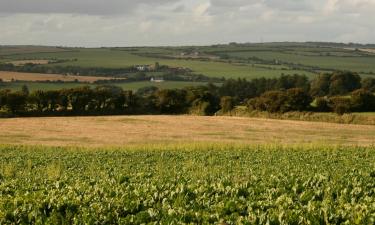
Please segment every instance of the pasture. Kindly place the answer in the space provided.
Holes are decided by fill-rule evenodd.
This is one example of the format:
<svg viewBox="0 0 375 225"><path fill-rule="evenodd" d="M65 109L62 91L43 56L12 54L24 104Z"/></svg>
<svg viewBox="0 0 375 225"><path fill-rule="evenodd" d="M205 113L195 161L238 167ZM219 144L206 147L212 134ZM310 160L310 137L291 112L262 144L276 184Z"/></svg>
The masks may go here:
<svg viewBox="0 0 375 225"><path fill-rule="evenodd" d="M15 91L20 91L23 85L26 85L30 91L43 90L45 91L50 90L57 90L73 88L85 86L95 87L98 85L93 84L77 83L71 82L73 83L59 83L37 82L13 82L9 83L4 83L0 84L0 89L9 89ZM172 81L167 81L160 83L155 83L148 81L139 81L141 82L117 83L108 83L105 85L112 85L120 87L126 90L131 90L135 91L141 88L146 87L153 86L157 87L161 89L168 89L181 88L193 86L205 85L208 83L202 82L194 82ZM83 78L84 80L84 76L80 76Z"/></svg>
<svg viewBox="0 0 375 225"><path fill-rule="evenodd" d="M194 143L233 143L256 144L304 144L349 145L369 146L375 144L375 126L296 121L235 117L210 117L188 116L110 116L105 117L29 118L22 118L0 119L0 143L7 144L16 144L58 146L117 146L145 144Z"/></svg>
<svg viewBox="0 0 375 225"><path fill-rule="evenodd" d="M277 77L283 74L296 74L305 75L311 78L322 71L347 70L359 73L364 76L375 76L375 54L372 49L361 49L345 47L337 44L323 45L316 43L267 43L262 44L223 45L209 46L163 47L143 47L121 48L75 48L29 47L0 48L0 62L7 62L49 60L56 62L44 66L69 66L111 68L125 68L137 65L152 65L156 62L171 67L182 67L191 69L196 74L201 74L212 77L239 78L245 78L250 79L264 77Z"/></svg>
<svg viewBox="0 0 375 225"><path fill-rule="evenodd" d="M98 67L111 68L118 68L131 67L135 65L148 65L157 62L163 65L167 65L171 67L183 67L190 68L195 74L202 74L207 76L232 78L243 77L250 79L260 77L273 77L280 76L282 73L287 74L292 74L296 73L301 74L312 75L308 72L295 70L285 70L277 69L271 70L246 64L238 64L225 62L211 61L204 61L189 59L167 59L155 57L148 57L140 56L128 51L124 51L107 49L79 49L74 51L47 53L36 53L21 55L12 55L7 57L11 61L19 60L23 58L34 59L48 59L75 60L61 63L51 64L49 66L59 65L64 66Z"/></svg>

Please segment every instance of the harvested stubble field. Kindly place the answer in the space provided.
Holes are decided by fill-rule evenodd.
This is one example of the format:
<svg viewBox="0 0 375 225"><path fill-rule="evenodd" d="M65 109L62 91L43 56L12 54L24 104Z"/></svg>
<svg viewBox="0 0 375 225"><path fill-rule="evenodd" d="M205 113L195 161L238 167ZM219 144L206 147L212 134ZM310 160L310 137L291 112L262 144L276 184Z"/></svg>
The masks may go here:
<svg viewBox="0 0 375 225"><path fill-rule="evenodd" d="M4 80L5 81L9 81L13 79L15 80L26 81L48 81L46 80L53 81L74 81L76 80L82 82L93 82L99 80L103 80L114 79L111 77L104 77L82 76L66 75L56 74L48 74L32 73L14 72L0 71L0 79Z"/></svg>
<svg viewBox="0 0 375 225"><path fill-rule="evenodd" d="M207 117L185 116L111 116L105 117L27 118L0 119L0 144L17 144L59 146L118 146L138 144L155 144L193 142L262 144L266 143L285 144L295 144L306 143L332 145L352 145L369 146L375 144L375 126L326 123L316 122L294 121L232 117Z"/></svg>

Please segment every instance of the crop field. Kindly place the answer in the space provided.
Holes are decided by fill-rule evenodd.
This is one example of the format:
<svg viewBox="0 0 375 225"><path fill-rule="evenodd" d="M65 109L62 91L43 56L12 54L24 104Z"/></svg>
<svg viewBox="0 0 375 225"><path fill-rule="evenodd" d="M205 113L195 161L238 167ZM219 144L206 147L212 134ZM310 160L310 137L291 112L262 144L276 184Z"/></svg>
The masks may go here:
<svg viewBox="0 0 375 225"><path fill-rule="evenodd" d="M180 47L144 47L122 48L68 48L38 47L2 48L0 62L6 62L10 63L20 61L41 60L62 61L44 66L69 66L115 68L124 68L139 65L151 65L156 62L172 67L182 67L191 69L196 74L201 74L212 77L241 78L277 77L283 74L296 74L305 75L311 78L322 71L343 70L348 70L359 73L364 76L375 76L375 55L372 49L366 49L346 48L338 45L322 46L318 44L298 43L270 43L264 44L204 46Z"/></svg>
<svg viewBox="0 0 375 225"><path fill-rule="evenodd" d="M209 61L168 59L153 57L145 57L132 54L132 52L106 49L81 49L71 52L41 53L37 53L21 55L14 55L8 56L10 61L18 60L26 57L30 59L59 59L68 60L77 59L77 61L71 61L51 65L92 67L118 68L129 67L136 65L151 64L158 62L163 65L167 65L173 67L184 67L192 69L195 73L215 77L223 77L230 78L245 77L250 79L260 77L275 77L280 75L283 73L288 74L292 74L296 73L301 74L311 75L311 73L305 71L291 70L270 70L246 64L236 64L224 62Z"/></svg>
<svg viewBox="0 0 375 225"><path fill-rule="evenodd" d="M295 147L279 146L205 145L192 144L188 145L172 145L90 149L77 148L15 146L0 146L0 224L7 224L369 224L374 224L375 220L375 149L371 147L325 147L303 146Z"/></svg>
<svg viewBox="0 0 375 225"><path fill-rule="evenodd" d="M4 83L0 84L0 89L9 89L15 91L20 91L23 85L27 85L30 91L41 90L57 90L73 88L84 86L88 86L93 87L98 86L93 84L75 83L57 83L35 82L12 82L10 83ZM167 81L160 83L153 83L149 81L139 81L141 82L118 83L108 83L105 85L111 85L118 86L126 90L133 90L135 91L141 88L146 87L153 86L157 87L161 89L166 89L181 88L193 86L205 85L208 83L202 82L194 82L172 81ZM84 79L86 77L80 76Z"/></svg>
<svg viewBox="0 0 375 225"><path fill-rule="evenodd" d="M290 112L284 114L242 111L238 107L226 116L223 109L213 116L171 115L39 117L0 118L0 224L206 224L223 225L246 224L311 224L375 224L375 138L374 113L358 113L338 115L332 113ZM137 65L168 65L151 71L156 74L190 76L194 73L212 77L241 78L277 77L283 74L304 74L310 78L323 71L351 70L364 76L375 77L375 53L370 45L364 46L323 43L288 43L242 44L231 43L227 45L166 47L98 48L69 48L34 46L0 46L0 63L12 63L20 66L2 65L4 70L23 71L48 71L54 67L62 69L55 73L76 71L103 76L119 73L125 77L136 74ZM95 88L93 81L107 79L103 77L71 76L47 74L0 72L0 79L7 81L14 79L21 81L0 83L0 89L21 90L24 84L31 90L56 90L87 85ZM34 112L54 112L53 99L39 110L39 102L13 107L8 101L22 99L20 94L5 93L2 98L1 116L21 115L28 116ZM161 83L135 82L125 83L108 83L130 91L149 86L172 89L207 84L203 82L166 81ZM72 110L63 112L86 112L86 108L96 107L97 112L107 113L110 108L103 106L111 103L115 97L95 98L76 111L72 106L81 100L74 95L68 95ZM48 80L70 81L75 79L88 83L70 82L41 82ZM87 70L69 70L69 66L92 68ZM26 62L42 63L43 65L21 65ZM151 96L150 102L163 101ZM118 68L114 73L104 68ZM149 101L138 101L147 106ZM133 104L123 100L129 107ZM206 98L205 92L199 100Z"/></svg>
<svg viewBox="0 0 375 225"><path fill-rule="evenodd" d="M25 54L38 52L39 53L58 52L59 52L67 51L67 49L57 47L37 46L0 46L0 56L7 55L21 55Z"/></svg>
<svg viewBox="0 0 375 225"><path fill-rule="evenodd" d="M99 80L107 80L112 78L104 77L80 76L54 74L27 73L17 72L10 72L0 71L0 78L4 81L18 80L21 81L47 81L45 80L54 81L74 81L76 80L82 82L93 82Z"/></svg>
<svg viewBox="0 0 375 225"><path fill-rule="evenodd" d="M375 144L375 126L326 123L297 121L262 119L238 117L216 117L182 116L106 116L102 117L78 117L22 118L0 119L0 143L7 144L62 146L90 146L97 147L149 144L188 143L192 142L203 143L233 143L256 144L266 144L271 142L275 144L310 144L333 145L347 145L370 146Z"/></svg>

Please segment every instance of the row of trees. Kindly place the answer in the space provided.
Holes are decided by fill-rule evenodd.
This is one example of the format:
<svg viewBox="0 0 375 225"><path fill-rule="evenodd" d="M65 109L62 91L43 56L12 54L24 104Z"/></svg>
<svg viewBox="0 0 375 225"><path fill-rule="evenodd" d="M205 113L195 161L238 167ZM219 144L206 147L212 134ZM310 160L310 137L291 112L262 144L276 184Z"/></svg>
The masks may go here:
<svg viewBox="0 0 375 225"><path fill-rule="evenodd" d="M261 96L264 93L268 91L282 91L294 88L299 88L303 90L313 97L313 98L326 96L347 95L356 90L361 88L375 93L375 78L368 78L362 79L358 74L350 72L335 72L331 74L323 74L319 75L314 79L310 81L306 76L296 75L283 75L278 78L269 79L263 78L255 79L248 81L244 79L233 80L228 80L219 88L220 95L224 96L225 95L233 97L238 103L243 103L252 98Z"/></svg>
<svg viewBox="0 0 375 225"><path fill-rule="evenodd" d="M0 110L9 112L14 115L91 115L114 114L174 114L189 113L203 115L211 115L220 110L224 112L231 111L237 104L247 105L250 110L256 110L272 112L303 111L333 111L341 114L353 111L375 111L375 98L372 92L375 82L368 79L362 81L357 74L343 73L320 76L311 82L304 76L286 75L272 79L254 79L250 81L243 79L225 81L222 86L210 85L180 89L168 89L160 90L155 87L148 87L140 89L136 92L124 90L116 86L100 85L95 88L83 87L51 91L36 91L29 93L28 88L24 87L22 91L14 92L7 90L0 91ZM317 94L315 84L327 79L329 77L328 85L325 84L327 95Z"/></svg>
<svg viewBox="0 0 375 225"><path fill-rule="evenodd" d="M31 115L35 116L46 115L95 115L118 114L170 114L191 113L203 115L211 115L220 109L220 99L209 92L207 87L201 87L181 89L170 89L160 90L154 87L144 88L136 92L131 91L127 91L115 86L109 86L103 85L93 89L88 86L70 89L43 91L40 90L29 93L27 87L23 87L22 91L14 92L7 90L0 90L0 109L7 111L13 115L24 116Z"/></svg>
<svg viewBox="0 0 375 225"><path fill-rule="evenodd" d="M308 92L298 88L295 88L284 91L270 91L263 94L259 97L253 98L246 103L250 110L267 111L273 113L282 113L290 111L306 111L329 112L334 112L340 115L351 112L368 112L375 111L375 95L370 91L363 89L359 89L354 91L347 96L316 97L315 101Z"/></svg>

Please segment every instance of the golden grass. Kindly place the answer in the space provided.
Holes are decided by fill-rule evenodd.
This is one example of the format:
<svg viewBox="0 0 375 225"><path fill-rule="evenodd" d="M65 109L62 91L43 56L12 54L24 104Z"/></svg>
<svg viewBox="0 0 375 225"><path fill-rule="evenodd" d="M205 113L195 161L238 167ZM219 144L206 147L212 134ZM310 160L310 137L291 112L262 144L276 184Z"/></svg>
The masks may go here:
<svg viewBox="0 0 375 225"><path fill-rule="evenodd" d="M49 60L18 60L14 61L8 62L16 66L19 66L24 65L30 63L34 64L43 65L47 64L51 61Z"/></svg>
<svg viewBox="0 0 375 225"><path fill-rule="evenodd" d="M112 77L104 77L82 76L65 75L55 74L48 74L30 73L16 72L12 72L0 71L0 78L4 81L11 81L12 79L16 80L27 81L48 81L46 80L55 81L59 80L64 81L72 81L77 80L81 82L90 82L90 83L98 80L102 80L113 79Z"/></svg>
<svg viewBox="0 0 375 225"><path fill-rule="evenodd" d="M107 117L80 117L38 118L22 118L0 119L0 144L14 144L60 146L87 146L91 147L132 145L145 144L155 144L204 143L216 143L263 144L316 144L339 145L357 145L366 146L375 144L375 126L339 124L312 122L232 117L209 117L187 116L109 116Z"/></svg>

